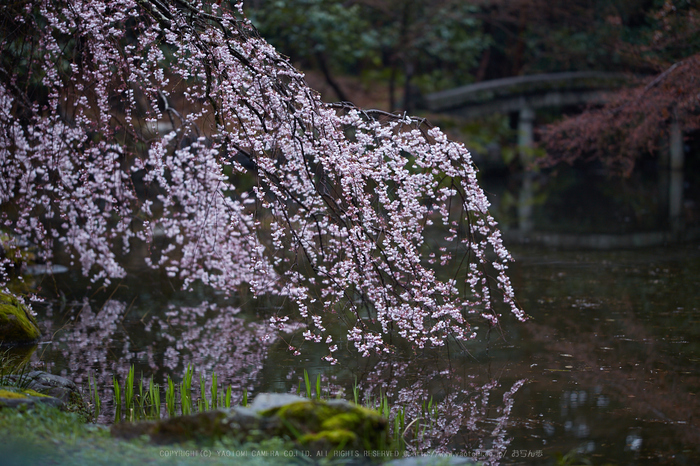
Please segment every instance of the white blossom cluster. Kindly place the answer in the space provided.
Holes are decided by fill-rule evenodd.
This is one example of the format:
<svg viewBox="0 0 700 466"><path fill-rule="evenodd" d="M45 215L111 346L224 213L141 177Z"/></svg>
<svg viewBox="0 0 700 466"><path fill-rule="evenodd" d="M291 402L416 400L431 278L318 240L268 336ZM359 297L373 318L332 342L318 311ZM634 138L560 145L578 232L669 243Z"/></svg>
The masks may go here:
<svg viewBox="0 0 700 466"><path fill-rule="evenodd" d="M57 240L88 276L106 283L127 273L120 259L137 241L149 245L148 265L160 268L187 288L195 279L230 293L246 284L255 294L276 293L294 303L299 315L278 315L270 324L276 326L287 317L308 324L305 340L328 344L327 362L335 363L338 344L326 329L328 316L335 314L348 325L347 339L363 354L392 351L386 334L396 333L419 348L443 345L448 336L464 340L475 336L466 318L475 313L498 325L499 313L492 307L494 289L518 319L525 320L506 273L512 257L504 247L468 151L419 119L376 111L362 111L349 104L327 105L306 85L303 76L258 35L241 11L230 12L212 2L180 0L29 0L15 7L14 22L32 33L1 38L0 50L9 53L23 40L35 48L28 65L5 71L0 83L0 227L37 244L48 261ZM248 192L236 185L237 178L254 177L254 188ZM39 97L26 90L31 86L47 91Z"/></svg>

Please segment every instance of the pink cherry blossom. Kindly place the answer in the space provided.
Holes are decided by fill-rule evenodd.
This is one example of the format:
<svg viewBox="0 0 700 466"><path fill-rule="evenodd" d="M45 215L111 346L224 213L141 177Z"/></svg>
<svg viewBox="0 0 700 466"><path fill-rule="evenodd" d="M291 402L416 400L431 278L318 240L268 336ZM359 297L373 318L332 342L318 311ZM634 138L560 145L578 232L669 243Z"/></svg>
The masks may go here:
<svg viewBox="0 0 700 466"><path fill-rule="evenodd" d="M527 318L516 302L507 271L511 256L504 247L468 150L422 119L357 108L349 104L325 104L305 82L303 75L259 36L238 5L234 12L210 2L111 0L31 0L2 7L14 33L0 39L0 52L14 68L0 68L0 228L36 245L42 259L50 263L57 247L69 253L71 264L104 286L126 274L124 260L136 246L147 251L146 264L162 270L187 290L195 280L230 294L246 286L254 295L279 294L295 306L296 315L284 316L307 325L306 340L327 341L330 363L333 344L326 327L329 316L339 316L348 327L347 338L362 355L393 351L386 334L395 332L418 348L443 345L446 338L473 339L468 318L477 313L496 326L501 320L494 293L519 320ZM4 269L0 275L0 286L10 279Z"/></svg>

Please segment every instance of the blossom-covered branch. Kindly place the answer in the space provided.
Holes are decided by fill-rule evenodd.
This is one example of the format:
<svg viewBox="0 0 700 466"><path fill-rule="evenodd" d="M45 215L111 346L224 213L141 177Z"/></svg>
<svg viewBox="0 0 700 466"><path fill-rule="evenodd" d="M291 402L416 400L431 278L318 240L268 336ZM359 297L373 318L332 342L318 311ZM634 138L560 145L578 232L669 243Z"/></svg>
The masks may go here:
<svg viewBox="0 0 700 466"><path fill-rule="evenodd" d="M2 228L39 245L45 260L50 261L57 240L89 277L106 282L126 275L120 258L139 242L150 245L147 264L163 269L187 288L195 279L230 293L245 284L256 294L276 293L290 300L299 314L273 316L273 326L299 317L309 325L305 339L329 344L328 362L334 363L337 344L324 326L333 313L348 323L347 339L363 354L391 349L385 335L394 331L416 346L443 345L448 335L461 340L473 337L467 318L478 313L497 325L499 313L492 305L495 288L515 316L524 320L506 273L511 257L503 245L468 151L419 119L324 103L305 83L303 75L266 43L243 16L241 4L234 13L214 3L179 0L31 0L0 7L4 31L0 47L0 197Z"/></svg>

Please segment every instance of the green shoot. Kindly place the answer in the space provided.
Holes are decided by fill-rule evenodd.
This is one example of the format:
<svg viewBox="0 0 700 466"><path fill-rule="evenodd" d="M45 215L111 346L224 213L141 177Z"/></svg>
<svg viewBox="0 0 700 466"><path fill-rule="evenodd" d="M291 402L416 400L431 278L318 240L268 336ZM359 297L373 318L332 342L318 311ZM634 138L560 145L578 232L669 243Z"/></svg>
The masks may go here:
<svg viewBox="0 0 700 466"><path fill-rule="evenodd" d="M304 369L304 379L306 390L306 394L308 399L311 399L311 386L308 373L306 369Z"/></svg>
<svg viewBox="0 0 700 466"><path fill-rule="evenodd" d="M101 403L98 392L96 384L96 379L89 374L88 383L91 398L94 404L94 418L96 421L99 416L101 407Z"/></svg>
<svg viewBox="0 0 700 466"><path fill-rule="evenodd" d="M168 374L167 379L167 384L168 384L166 392L166 401L167 411L169 416L175 416L175 389L174 384L172 380Z"/></svg>
<svg viewBox="0 0 700 466"><path fill-rule="evenodd" d="M191 414L192 410L192 403L191 386L193 374L193 369L191 365L188 365L184 379L180 385L181 405L181 412L183 415L187 415Z"/></svg>
<svg viewBox="0 0 700 466"><path fill-rule="evenodd" d="M231 406L232 388L229 384L229 387L227 388L225 397L224 401L224 405L226 408L230 408Z"/></svg>
<svg viewBox="0 0 700 466"><path fill-rule="evenodd" d="M133 394L134 386L133 382L134 378L134 366L132 365L129 370L126 380L124 389L125 393L125 411L131 411L133 407Z"/></svg>
<svg viewBox="0 0 700 466"><path fill-rule="evenodd" d="M149 384L149 390L150 412L150 417L153 419L160 419L160 393L159 386L153 382L153 377L151 377Z"/></svg>
<svg viewBox="0 0 700 466"><path fill-rule="evenodd" d="M139 408L137 413L137 417L145 416L145 410L144 406L145 400L143 388L143 372L141 372L141 374L139 386L139 391L138 404Z"/></svg>
<svg viewBox="0 0 700 466"><path fill-rule="evenodd" d="M202 412L208 409L207 404L205 388L205 382L204 375L202 372L200 375L200 396L198 400L198 412Z"/></svg>
<svg viewBox="0 0 700 466"><path fill-rule="evenodd" d="M211 397L211 409L217 409L218 407L218 385L217 376L215 372L212 373Z"/></svg>
<svg viewBox="0 0 700 466"><path fill-rule="evenodd" d="M355 405L359 405L359 388L357 383L357 379L355 376L355 383L354 381L352 392L353 390L353 400Z"/></svg>
<svg viewBox="0 0 700 466"><path fill-rule="evenodd" d="M192 399L187 396L190 392L186 389L186 385L184 381L180 385L180 392L181 414L184 415L190 415L191 411L189 403Z"/></svg>
<svg viewBox="0 0 700 466"><path fill-rule="evenodd" d="M116 376L113 376L114 397L115 411L115 422L119 422L121 419L121 392L119 384Z"/></svg>

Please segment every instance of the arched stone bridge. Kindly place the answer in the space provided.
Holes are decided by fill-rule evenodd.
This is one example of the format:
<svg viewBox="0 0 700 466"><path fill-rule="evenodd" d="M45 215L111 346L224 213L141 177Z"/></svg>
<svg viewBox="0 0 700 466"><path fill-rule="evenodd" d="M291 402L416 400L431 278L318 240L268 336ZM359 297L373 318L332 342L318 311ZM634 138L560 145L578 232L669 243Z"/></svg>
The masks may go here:
<svg viewBox="0 0 700 466"><path fill-rule="evenodd" d="M558 73L522 76L486 81L423 96L426 110L467 118L475 118L495 113L518 115L518 142L521 160L527 164L530 151L522 150L533 145L535 110L541 108L604 103L612 91L628 84L628 77L622 74L598 72L566 72ZM510 240L533 241L561 247L568 246L602 248L644 246L699 237L700 230L685 231L682 226L684 153L681 129L677 122L672 121L667 147L662 156L667 159L662 164L667 170L666 188L661 190L667 198L670 229L666 231L643 232L626 235L564 235L534 231L532 222L533 190L531 173L524 173L519 194L518 211L518 229L509 232Z"/></svg>
<svg viewBox="0 0 700 466"><path fill-rule="evenodd" d="M563 72L557 73L521 76L486 81L426 95L424 101L427 110L437 113L444 113L466 118L473 118L494 113L510 114L518 113L518 143L520 147L531 147L533 141L535 110L544 107L560 107L604 102L611 90L622 86L628 81L624 74L599 72Z"/></svg>

